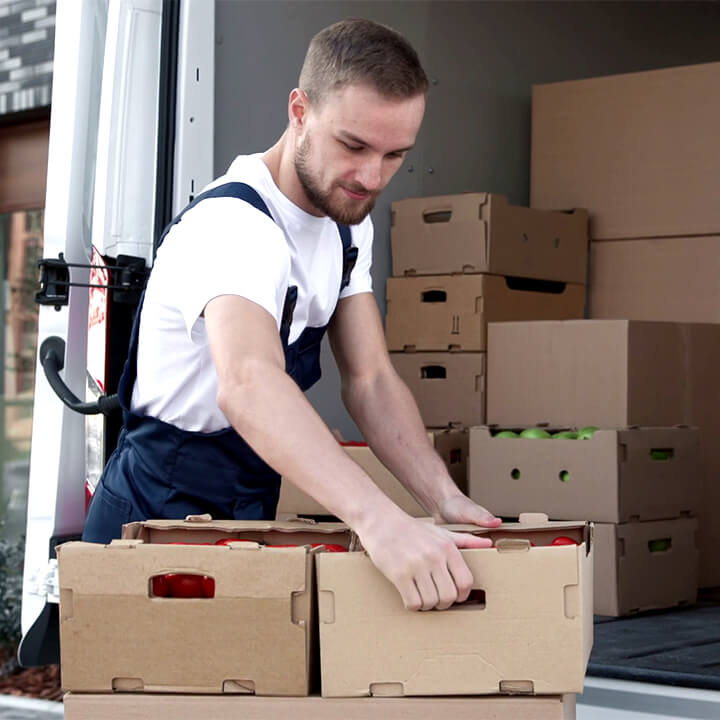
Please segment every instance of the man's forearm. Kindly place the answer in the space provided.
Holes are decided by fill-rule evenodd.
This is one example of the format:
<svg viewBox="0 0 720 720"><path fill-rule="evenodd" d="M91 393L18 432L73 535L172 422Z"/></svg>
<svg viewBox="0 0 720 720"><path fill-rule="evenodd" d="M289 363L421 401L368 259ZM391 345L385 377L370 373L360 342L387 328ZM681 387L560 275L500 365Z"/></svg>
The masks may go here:
<svg viewBox="0 0 720 720"><path fill-rule="evenodd" d="M347 456L324 423L292 379L282 369L266 365L244 375L244 381L222 389L219 398L220 407L234 428L269 465L319 502L332 513L358 531L372 523L374 518L382 516L386 518L402 511L384 495L360 467Z"/></svg>
<svg viewBox="0 0 720 720"><path fill-rule="evenodd" d="M446 498L461 493L450 476L444 463L430 443L415 401L407 387L393 370L389 369L374 376L350 382L343 389L343 398L348 410L376 455L426 510L430 514L438 518L440 508Z"/></svg>

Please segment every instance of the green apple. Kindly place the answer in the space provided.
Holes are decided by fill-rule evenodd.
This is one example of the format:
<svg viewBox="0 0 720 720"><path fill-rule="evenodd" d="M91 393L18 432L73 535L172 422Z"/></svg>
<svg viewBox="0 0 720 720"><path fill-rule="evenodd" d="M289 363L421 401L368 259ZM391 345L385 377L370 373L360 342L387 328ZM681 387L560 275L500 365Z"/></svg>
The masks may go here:
<svg viewBox="0 0 720 720"><path fill-rule="evenodd" d="M588 426L582 428L578 430L578 439L591 439L596 431L597 432L599 428L592 426Z"/></svg>
<svg viewBox="0 0 720 720"><path fill-rule="evenodd" d="M669 550L671 546L671 539L669 538L660 539L652 540L648 542L649 551L652 553L657 552L665 552Z"/></svg>
<svg viewBox="0 0 720 720"><path fill-rule="evenodd" d="M568 471L564 470L560 472L559 477L562 482L568 482L570 478L570 475Z"/></svg>
<svg viewBox="0 0 720 720"><path fill-rule="evenodd" d="M569 439L571 440L578 439L578 433L574 431L561 431L553 434L552 437L555 439Z"/></svg>
<svg viewBox="0 0 720 720"><path fill-rule="evenodd" d="M505 430L497 433L494 437L501 438L518 438L519 436L516 432L509 430Z"/></svg>
<svg viewBox="0 0 720 720"><path fill-rule="evenodd" d="M551 438L551 435L545 430L541 428L534 427L523 430L520 434L520 438L543 439Z"/></svg>
<svg viewBox="0 0 720 720"><path fill-rule="evenodd" d="M672 450L653 449L650 453L652 460L662 461L666 461L672 458L673 454Z"/></svg>

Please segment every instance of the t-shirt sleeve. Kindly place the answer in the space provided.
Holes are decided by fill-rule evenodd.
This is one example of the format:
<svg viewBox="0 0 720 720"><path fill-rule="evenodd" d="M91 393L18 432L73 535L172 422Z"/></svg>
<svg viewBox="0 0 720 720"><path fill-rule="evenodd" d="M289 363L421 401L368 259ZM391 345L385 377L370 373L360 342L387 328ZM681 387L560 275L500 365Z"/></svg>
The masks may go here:
<svg viewBox="0 0 720 720"><path fill-rule="evenodd" d="M190 339L195 341L196 324L208 302L221 295L237 295L254 302L269 312L279 327L290 274L290 256L283 233L272 219L243 200L222 197L204 200L186 214L176 228L176 236L169 235L162 247L172 244L176 268L182 275L182 291L176 299Z"/></svg>
<svg viewBox="0 0 720 720"><path fill-rule="evenodd" d="M352 227L352 242L358 249L358 255L356 263L352 271L349 284L340 294L340 299L364 292L372 292L372 279L371 274L373 235L374 231L371 219L369 215L360 224Z"/></svg>

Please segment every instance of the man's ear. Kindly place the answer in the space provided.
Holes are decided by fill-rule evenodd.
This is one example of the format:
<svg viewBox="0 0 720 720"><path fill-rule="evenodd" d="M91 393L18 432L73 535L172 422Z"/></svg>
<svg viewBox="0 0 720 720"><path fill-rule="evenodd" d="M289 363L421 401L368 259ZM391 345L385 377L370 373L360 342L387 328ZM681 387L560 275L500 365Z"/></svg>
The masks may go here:
<svg viewBox="0 0 720 720"><path fill-rule="evenodd" d="M289 98L288 107L289 125L296 131L301 131L304 127L306 117L310 107L309 99L303 90L296 88L291 91Z"/></svg>

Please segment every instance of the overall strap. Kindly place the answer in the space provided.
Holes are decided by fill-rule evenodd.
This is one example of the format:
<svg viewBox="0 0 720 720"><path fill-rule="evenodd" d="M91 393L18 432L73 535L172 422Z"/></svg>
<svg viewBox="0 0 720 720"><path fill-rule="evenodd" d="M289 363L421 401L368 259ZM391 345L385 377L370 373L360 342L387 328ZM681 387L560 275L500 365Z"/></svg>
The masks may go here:
<svg viewBox="0 0 720 720"><path fill-rule="evenodd" d="M340 293L349 284L351 273L356 263L358 255L358 248L352 245L351 231L349 226L337 223L337 225L341 240L343 249L343 267L341 284L340 289Z"/></svg>
<svg viewBox="0 0 720 720"><path fill-rule="evenodd" d="M185 213L194 207L203 200L210 198L227 197L231 197L243 200L265 214L272 220L274 220L266 204L256 190L249 185L239 182L230 182L215 187L202 193L194 198L168 225L165 229L159 241L158 248L162 243L172 226L181 221Z"/></svg>
<svg viewBox="0 0 720 720"><path fill-rule="evenodd" d="M210 198L225 197L231 197L243 200L265 214L274 221L268 207L256 190L249 185L239 182L230 182L215 187L195 197L165 228L158 243L159 248L172 227L181 221L185 213L203 200ZM131 334L128 356L119 382L118 393L126 426L128 424L132 391L137 373L137 352L141 311L144 302L145 292L143 292L135 316ZM282 324L280 333L286 346L297 296L297 286L290 286L287 291L282 316Z"/></svg>

